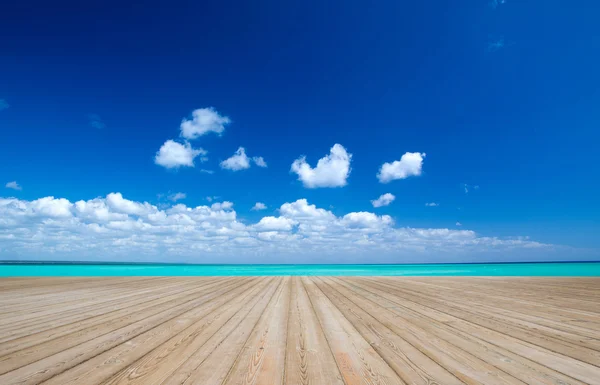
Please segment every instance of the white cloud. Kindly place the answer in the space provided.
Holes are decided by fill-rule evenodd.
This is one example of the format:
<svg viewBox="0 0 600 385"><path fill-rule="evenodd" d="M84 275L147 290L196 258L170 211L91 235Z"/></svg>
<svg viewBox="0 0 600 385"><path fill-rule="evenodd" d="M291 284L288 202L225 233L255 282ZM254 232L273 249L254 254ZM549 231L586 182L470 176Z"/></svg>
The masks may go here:
<svg viewBox="0 0 600 385"><path fill-rule="evenodd" d="M210 175L214 174L214 171L213 170L203 169L198 170L203 173L212 174Z"/></svg>
<svg viewBox="0 0 600 385"><path fill-rule="evenodd" d="M306 199L298 199L297 201L290 203L285 203L281 206L279 210L281 215L288 217L302 219L310 218L308 219L330 220L335 217L331 212L321 208L317 208L314 204L310 205Z"/></svg>
<svg viewBox="0 0 600 385"><path fill-rule="evenodd" d="M20 186L16 181L12 181L7 183L6 183L5 187L8 188L16 190L22 190L22 186Z"/></svg>
<svg viewBox="0 0 600 385"><path fill-rule="evenodd" d="M211 108L205 108L197 109L192 112L192 119L183 119L180 126L181 132L181 136L187 139L192 140L197 138L210 132L214 132L220 134L225 130L225 126L231 122L228 117L220 115L214 108L210 107Z"/></svg>
<svg viewBox="0 0 600 385"><path fill-rule="evenodd" d="M178 201L179 200L185 199L187 196L186 194L181 192L176 192L178 193L170 194L167 198L170 200L174 202Z"/></svg>
<svg viewBox="0 0 600 385"><path fill-rule="evenodd" d="M225 202L218 202L211 205L211 209L215 211L224 210L231 210L233 207L233 203L228 201L223 201Z"/></svg>
<svg viewBox="0 0 600 385"><path fill-rule="evenodd" d="M347 183L347 178L349 177L351 170L350 166L352 154L349 154L343 146L339 144L335 144L330 150L330 154L318 160L317 166L313 168L306 162L306 158L303 156L294 161L290 170L298 175L298 180L302 181L303 185L308 188L331 187L344 187Z"/></svg>
<svg viewBox="0 0 600 385"><path fill-rule="evenodd" d="M354 212L345 215L340 222L346 227L353 228L381 228L392 224L393 222L392 218L388 215L378 216L375 214L368 212Z"/></svg>
<svg viewBox="0 0 600 385"><path fill-rule="evenodd" d="M110 208L117 212L124 213L130 215L135 215L140 216L150 211L150 206L148 203L144 203L144 204L126 199L122 195L121 193L109 193L106 198L106 202Z"/></svg>
<svg viewBox="0 0 600 385"><path fill-rule="evenodd" d="M267 167L266 163L262 157L254 157L251 159L247 155L244 147L239 147L237 151L234 154L234 155L220 163L221 168L230 170L234 171L238 171L250 168L251 166L250 160L251 160L259 167Z"/></svg>
<svg viewBox="0 0 600 385"><path fill-rule="evenodd" d="M407 178L411 176L417 176L421 175L423 162L426 154L417 152L413 153L408 152L403 155L399 161L394 161L391 163L384 163L381 167L377 176L377 177L381 183L387 183L394 180Z"/></svg>
<svg viewBox="0 0 600 385"><path fill-rule="evenodd" d="M243 147L239 147L237 151L229 158L220 163L222 169L228 169L233 171L237 171L250 168L250 162L248 157Z"/></svg>
<svg viewBox="0 0 600 385"><path fill-rule="evenodd" d="M185 261L213 263L226 261L235 262L337 262L364 261L366 256L370 262L418 262L426 258L442 258L488 255L492 253L498 260L522 251L528 257L534 249L540 249L545 255L554 248L522 237L512 238L483 237L470 230L396 227L391 217L367 212L353 212L338 216L303 199L281 204L278 216L266 216L254 223L244 223L238 220L233 203L225 201L208 206L189 207L183 204L174 204L160 207L147 203L127 199L119 193L112 193L105 196L73 203L63 198L47 197L30 201L13 198L0 198L0 259L17 258L53 259L140 260Z"/></svg>
<svg viewBox="0 0 600 385"><path fill-rule="evenodd" d="M263 157L258 156L260 157L253 157L252 159L257 166L265 168L267 167L267 164L263 158Z"/></svg>
<svg viewBox="0 0 600 385"><path fill-rule="evenodd" d="M260 231L290 231L297 222L292 219L284 217L278 217L268 216L262 218L254 227Z"/></svg>
<svg viewBox="0 0 600 385"><path fill-rule="evenodd" d="M181 143L171 140L167 140L160 148L155 157L155 163L166 168L194 167L194 159L200 155L206 155L208 152L201 148L193 149L189 142ZM202 162L207 159L201 158Z"/></svg>
<svg viewBox="0 0 600 385"><path fill-rule="evenodd" d="M425 203L425 206L431 207L435 207L439 206L439 204L434 202L429 202L431 203Z"/></svg>
<svg viewBox="0 0 600 385"><path fill-rule="evenodd" d="M459 222L455 222L457 223L455 224L458 228L459 227L463 225Z"/></svg>
<svg viewBox="0 0 600 385"><path fill-rule="evenodd" d="M63 218L67 218L72 216L71 211L72 204L66 199L62 198L56 199L53 197L44 197L31 202L30 207L33 213L39 216L44 217Z"/></svg>
<svg viewBox="0 0 600 385"><path fill-rule="evenodd" d="M386 206L387 206L392 203L395 199L394 195L390 193L388 193L381 195L378 199L370 201L375 208Z"/></svg>
<svg viewBox="0 0 600 385"><path fill-rule="evenodd" d="M256 202L254 206L250 209L254 211L258 211L267 209L267 207L264 203L258 202Z"/></svg>

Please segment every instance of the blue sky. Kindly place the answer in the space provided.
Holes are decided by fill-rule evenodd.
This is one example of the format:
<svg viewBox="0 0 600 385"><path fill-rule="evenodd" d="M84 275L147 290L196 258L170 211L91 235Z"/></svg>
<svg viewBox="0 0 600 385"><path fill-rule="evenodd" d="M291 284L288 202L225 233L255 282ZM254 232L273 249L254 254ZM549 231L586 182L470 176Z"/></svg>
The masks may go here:
<svg viewBox="0 0 600 385"><path fill-rule="evenodd" d="M113 2L69 2L3 5L0 28L3 39L0 78L0 215L0 259L83 259L218 262L413 262L566 259L600 259L600 156L597 149L600 115L600 31L596 18L600 5L549 1L540 3L505 0L496 2L289 2L153 2L142 7ZM333 162L315 170L318 161L334 148ZM170 140L173 145L159 159L156 153ZM242 146L246 156L226 162ZM386 177L377 178L383 164L388 163ZM258 201L267 208L251 210Z"/></svg>

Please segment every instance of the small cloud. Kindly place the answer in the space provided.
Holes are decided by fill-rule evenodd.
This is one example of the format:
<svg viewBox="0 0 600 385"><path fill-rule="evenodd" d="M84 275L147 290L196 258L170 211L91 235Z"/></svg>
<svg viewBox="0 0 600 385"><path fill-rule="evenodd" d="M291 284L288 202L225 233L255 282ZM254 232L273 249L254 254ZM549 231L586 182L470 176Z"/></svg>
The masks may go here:
<svg viewBox="0 0 600 385"><path fill-rule="evenodd" d="M457 223L455 224L458 228L459 227L463 225L459 222L455 222Z"/></svg>
<svg viewBox="0 0 600 385"><path fill-rule="evenodd" d="M209 202L213 202L211 201L216 200L220 198L219 196L208 196L205 199Z"/></svg>
<svg viewBox="0 0 600 385"><path fill-rule="evenodd" d="M234 155L220 163L221 168L228 169L233 171L237 171L250 168L250 162L248 157L243 147L239 147L237 151L234 154Z"/></svg>
<svg viewBox="0 0 600 385"><path fill-rule="evenodd" d="M352 157L341 144L336 144L330 149L330 153L318 161L316 167L312 168L306 161L305 155L293 161L290 172L294 172L298 175L298 179L303 183L304 187L310 188L329 187L342 187L346 185L351 171L350 165Z"/></svg>
<svg viewBox="0 0 600 385"><path fill-rule="evenodd" d="M214 171L213 170L203 169L198 170L203 173L212 174L214 174Z"/></svg>
<svg viewBox="0 0 600 385"><path fill-rule="evenodd" d="M267 209L267 207L264 203L258 202L256 202L254 206L250 209L253 211L258 211Z"/></svg>
<svg viewBox="0 0 600 385"><path fill-rule="evenodd" d="M214 132L220 135L225 130L225 126L229 124L232 121L226 116L221 115L212 107L204 108L197 109L192 112L192 119L183 119L180 128L182 137L189 140L192 140L211 132Z"/></svg>
<svg viewBox="0 0 600 385"><path fill-rule="evenodd" d="M230 170L234 171L238 171L250 168L251 166L250 160L251 160L259 167L267 167L266 163L262 157L254 157L251 159L247 155L244 147L239 147L237 151L229 158L225 160L220 163L221 168Z"/></svg>
<svg viewBox="0 0 600 385"><path fill-rule="evenodd" d="M407 178L411 176L420 176L422 173L423 162L426 155L425 153L414 152L414 153L407 152L402 156L400 160L394 161L390 163L385 163L381 166L377 177L381 183L387 183L394 180Z"/></svg>
<svg viewBox="0 0 600 385"><path fill-rule="evenodd" d="M233 207L233 203L228 201L224 201L224 202L213 203L211 206L211 209L215 211L224 210L231 210Z"/></svg>
<svg viewBox="0 0 600 385"><path fill-rule="evenodd" d="M88 117L89 122L90 126L96 129L102 129L106 127L106 126L98 114L89 114Z"/></svg>
<svg viewBox="0 0 600 385"><path fill-rule="evenodd" d="M155 163L166 168L194 167L194 159L201 155L206 155L208 152L201 148L193 149L189 142L180 143L172 140L167 140L161 147L155 156ZM199 160L205 161L206 157L202 156Z"/></svg>
<svg viewBox="0 0 600 385"><path fill-rule="evenodd" d="M465 194L467 194L472 190L477 190L479 189L479 185L470 185L463 183L461 185L464 190Z"/></svg>
<svg viewBox="0 0 600 385"><path fill-rule="evenodd" d="M431 207L435 207L439 206L439 204L434 202L429 202L431 203L425 203L425 206Z"/></svg>
<svg viewBox="0 0 600 385"><path fill-rule="evenodd" d="M371 201L372 205L376 208L390 205L395 199L394 195L390 193L387 193L382 195L377 199Z"/></svg>
<svg viewBox="0 0 600 385"><path fill-rule="evenodd" d="M505 43L503 38L501 38L490 42L488 42L487 49L488 52L493 52L497 51L501 49L505 46Z"/></svg>
<svg viewBox="0 0 600 385"><path fill-rule="evenodd" d="M252 159L257 166L265 168L267 167L267 163L264 161L263 157L259 157L261 156L257 157L253 157Z"/></svg>
<svg viewBox="0 0 600 385"><path fill-rule="evenodd" d="M10 106L6 101L5 99L0 99L0 111L4 110L9 108Z"/></svg>
<svg viewBox="0 0 600 385"><path fill-rule="evenodd" d="M16 181L12 181L7 183L6 183L5 187L8 188L20 191L22 188Z"/></svg>
<svg viewBox="0 0 600 385"><path fill-rule="evenodd" d="M176 192L178 193L170 194L167 198L170 200L174 202L181 200L186 198L186 194L181 192Z"/></svg>

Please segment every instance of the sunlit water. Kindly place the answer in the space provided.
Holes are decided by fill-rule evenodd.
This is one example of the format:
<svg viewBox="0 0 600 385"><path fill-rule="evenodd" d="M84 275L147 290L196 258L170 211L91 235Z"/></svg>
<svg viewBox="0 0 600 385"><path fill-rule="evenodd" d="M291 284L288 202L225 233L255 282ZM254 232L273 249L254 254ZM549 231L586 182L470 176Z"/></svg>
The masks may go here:
<svg viewBox="0 0 600 385"><path fill-rule="evenodd" d="M363 276L600 276L600 261L590 263L513 263L491 264L424 264L402 265L200 265L178 264L0 264L0 277L31 276L253 276L296 275Z"/></svg>

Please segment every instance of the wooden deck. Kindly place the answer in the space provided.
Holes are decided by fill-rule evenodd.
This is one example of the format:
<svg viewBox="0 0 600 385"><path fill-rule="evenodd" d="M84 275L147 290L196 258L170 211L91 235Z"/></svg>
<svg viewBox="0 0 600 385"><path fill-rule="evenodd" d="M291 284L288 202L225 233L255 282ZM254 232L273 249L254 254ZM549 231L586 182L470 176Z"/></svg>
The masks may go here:
<svg viewBox="0 0 600 385"><path fill-rule="evenodd" d="M17 384L240 384L338 385L377 384L600 384L600 278L343 277L115 277L107 278L17 278L0 280L0 385Z"/></svg>

